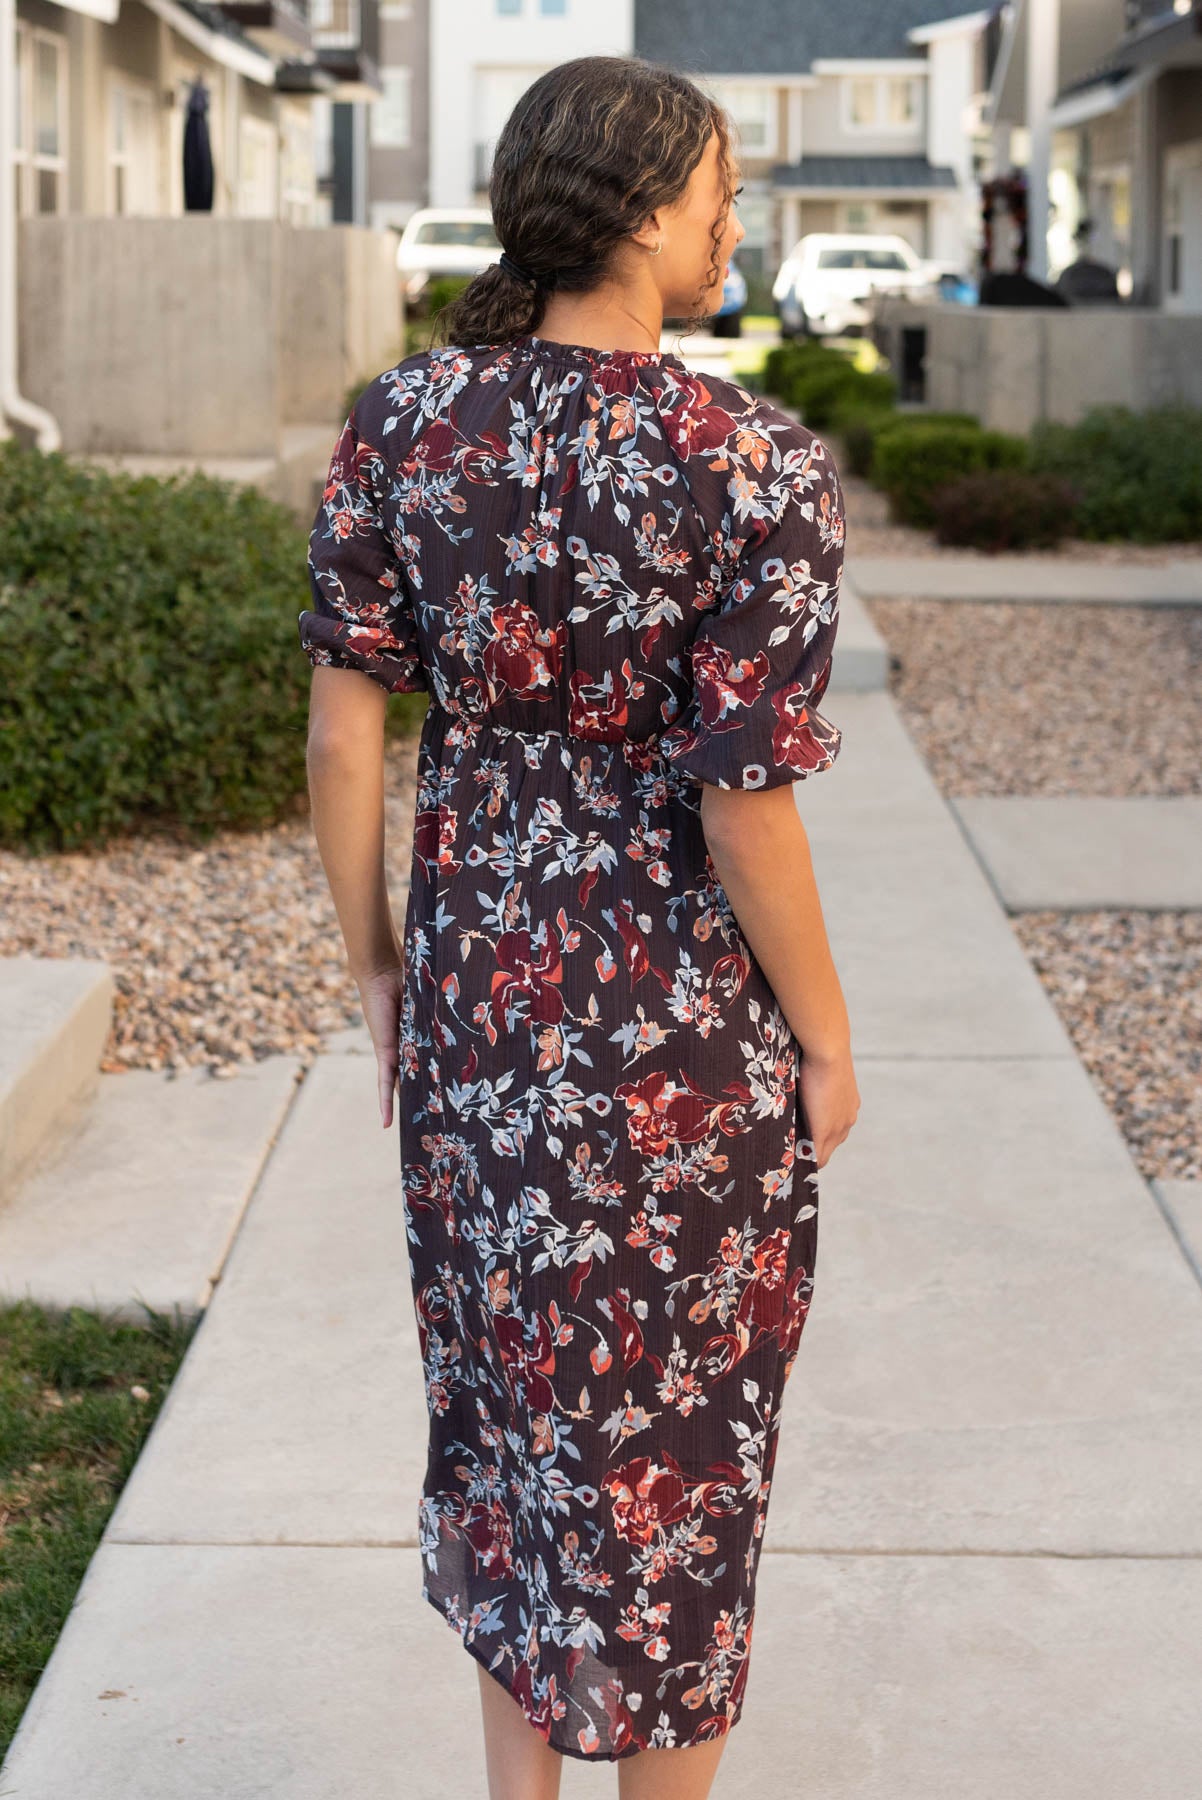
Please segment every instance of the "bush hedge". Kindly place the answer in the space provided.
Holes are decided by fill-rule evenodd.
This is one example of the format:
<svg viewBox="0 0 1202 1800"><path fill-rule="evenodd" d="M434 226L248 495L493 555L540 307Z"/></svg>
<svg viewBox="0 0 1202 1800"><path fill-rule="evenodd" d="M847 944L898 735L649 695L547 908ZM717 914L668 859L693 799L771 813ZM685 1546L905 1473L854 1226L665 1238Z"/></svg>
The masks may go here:
<svg viewBox="0 0 1202 1800"><path fill-rule="evenodd" d="M1036 474L1068 480L1078 493L1077 529L1082 537L1096 540L1119 539L1149 542L1202 540L1202 409L1170 405L1139 413L1117 406L1095 408L1076 426L1040 423L1032 431L1030 465Z"/></svg>
<svg viewBox="0 0 1202 1800"><path fill-rule="evenodd" d="M1021 469L1027 464L1028 447L1026 439L983 429L978 425L940 423L915 416L899 415L895 422L877 433L873 455L874 482L887 494L895 521L929 529L934 523L933 496L941 488L967 474L988 470Z"/></svg>
<svg viewBox="0 0 1202 1800"><path fill-rule="evenodd" d="M1038 475L1022 469L1004 468L978 471L944 485L933 494L931 502L936 540L944 545L975 548L992 553L1055 546L1074 530L1076 491L1061 478Z"/></svg>
<svg viewBox="0 0 1202 1800"><path fill-rule="evenodd" d="M926 424L977 426L978 422L972 414L951 412L898 413L895 409L878 408L872 411L836 416L835 427L843 441L845 460L850 473L868 478L873 476L876 440L881 433L899 422L917 421Z"/></svg>
<svg viewBox="0 0 1202 1800"><path fill-rule="evenodd" d="M306 537L289 510L256 491L197 472L164 480L79 463L58 452L46 454L9 439L0 450L0 842L37 851L81 848L126 830L154 825L206 836L222 825L267 825L304 795L309 668L297 638L296 616L306 603Z"/></svg>

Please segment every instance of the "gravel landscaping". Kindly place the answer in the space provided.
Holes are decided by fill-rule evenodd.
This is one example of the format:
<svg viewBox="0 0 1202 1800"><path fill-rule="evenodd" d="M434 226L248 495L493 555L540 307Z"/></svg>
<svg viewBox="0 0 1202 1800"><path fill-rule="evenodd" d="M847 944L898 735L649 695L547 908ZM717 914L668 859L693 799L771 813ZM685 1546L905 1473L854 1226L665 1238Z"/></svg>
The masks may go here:
<svg viewBox="0 0 1202 1800"><path fill-rule="evenodd" d="M1202 608L1055 606L909 600L864 602L892 655L890 685L906 725L941 791L950 798L980 795L1182 795L1202 793ZM1202 912L1108 911L1017 913L1010 921L1146 1179L1202 1179Z"/></svg>
<svg viewBox="0 0 1202 1800"><path fill-rule="evenodd" d="M101 958L112 966L116 988L113 1027L100 1067L105 1072L207 1065L216 1076L233 1074L240 1062L286 1051L309 1066L327 1034L362 1022L357 989L349 974L337 920L305 806L297 818L265 831L219 833L204 847L180 844L163 835L121 840L100 853L28 857L0 851L0 954ZM402 921L412 839L416 737L388 742L386 801L389 883L399 930Z"/></svg>

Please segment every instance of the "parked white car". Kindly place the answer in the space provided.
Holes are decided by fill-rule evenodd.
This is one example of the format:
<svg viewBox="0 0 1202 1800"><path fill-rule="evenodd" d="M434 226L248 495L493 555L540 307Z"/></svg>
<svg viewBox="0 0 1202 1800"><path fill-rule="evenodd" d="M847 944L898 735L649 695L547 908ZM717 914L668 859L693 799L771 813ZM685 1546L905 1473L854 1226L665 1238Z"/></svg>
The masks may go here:
<svg viewBox="0 0 1202 1800"><path fill-rule="evenodd" d="M880 291L906 291L932 288L936 266L920 258L905 238L894 235L812 233L802 237L781 266L772 288L782 337L835 335L864 330L871 320L871 296Z"/></svg>
<svg viewBox="0 0 1202 1800"><path fill-rule="evenodd" d="M495 234L490 211L485 208L422 208L410 215L398 243L396 260L407 306L420 308L431 280L446 276L473 276L498 259L502 250Z"/></svg>

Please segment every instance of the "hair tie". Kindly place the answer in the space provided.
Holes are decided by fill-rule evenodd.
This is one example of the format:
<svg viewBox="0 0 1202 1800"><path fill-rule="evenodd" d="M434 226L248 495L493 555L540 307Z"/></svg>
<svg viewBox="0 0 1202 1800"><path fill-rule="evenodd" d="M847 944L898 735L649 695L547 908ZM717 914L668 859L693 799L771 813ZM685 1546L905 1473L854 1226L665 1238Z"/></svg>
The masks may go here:
<svg viewBox="0 0 1202 1800"><path fill-rule="evenodd" d="M538 275L510 257L507 252L502 251L499 260L500 266L509 274L532 287L537 285L539 279Z"/></svg>

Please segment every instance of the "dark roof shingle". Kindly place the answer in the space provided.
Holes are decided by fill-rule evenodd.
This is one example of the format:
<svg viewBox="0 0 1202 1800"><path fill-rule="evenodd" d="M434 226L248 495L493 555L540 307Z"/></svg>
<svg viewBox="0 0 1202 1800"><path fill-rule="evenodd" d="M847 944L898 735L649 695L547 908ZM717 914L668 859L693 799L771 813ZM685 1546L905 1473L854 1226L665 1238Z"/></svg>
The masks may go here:
<svg viewBox="0 0 1202 1800"><path fill-rule="evenodd" d="M986 0L914 0L635 0L634 51L638 56L691 73L716 75L762 73L785 75L807 72L815 58L923 58L921 48L906 41L909 29L972 13Z"/></svg>
<svg viewBox="0 0 1202 1800"><path fill-rule="evenodd" d="M957 179L953 168L933 165L920 155L879 155L829 155L804 156L800 164L777 163L772 170L773 185L834 189L944 189L957 187Z"/></svg>

